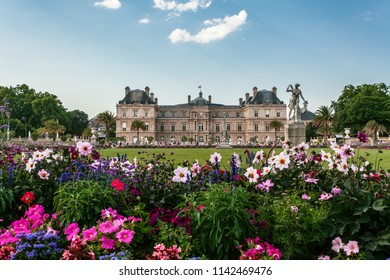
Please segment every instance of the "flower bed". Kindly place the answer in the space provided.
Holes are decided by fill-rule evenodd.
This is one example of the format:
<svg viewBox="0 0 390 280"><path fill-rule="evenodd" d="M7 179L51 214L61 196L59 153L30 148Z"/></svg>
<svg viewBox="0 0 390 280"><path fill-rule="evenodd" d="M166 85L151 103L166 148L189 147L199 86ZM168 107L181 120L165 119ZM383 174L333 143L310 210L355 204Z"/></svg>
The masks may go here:
<svg viewBox="0 0 390 280"><path fill-rule="evenodd" d="M322 152L307 154L308 146L304 143L291 148L286 145L280 154L274 154L272 147L267 155L261 150L255 154L247 151L242 155L234 154L228 159L223 159L216 151L206 163L184 161L180 163L165 158L164 153L130 160L124 154L113 158L101 158L89 143L79 142L77 146L64 149L37 149L32 151L18 146L3 146L0 156L0 259L103 259L302 259L387 259L390 255L389 190L390 174L383 170L374 170L372 165L359 155L359 149L332 144L333 154Z"/></svg>

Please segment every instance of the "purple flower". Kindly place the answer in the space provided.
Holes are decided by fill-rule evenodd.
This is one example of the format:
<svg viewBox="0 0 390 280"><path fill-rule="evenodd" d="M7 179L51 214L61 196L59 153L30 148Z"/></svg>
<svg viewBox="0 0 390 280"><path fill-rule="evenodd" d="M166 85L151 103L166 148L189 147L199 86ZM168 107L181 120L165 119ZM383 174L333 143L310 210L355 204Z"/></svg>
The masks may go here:
<svg viewBox="0 0 390 280"><path fill-rule="evenodd" d="M358 132L357 137L361 143L367 143L369 140L367 135L362 132Z"/></svg>

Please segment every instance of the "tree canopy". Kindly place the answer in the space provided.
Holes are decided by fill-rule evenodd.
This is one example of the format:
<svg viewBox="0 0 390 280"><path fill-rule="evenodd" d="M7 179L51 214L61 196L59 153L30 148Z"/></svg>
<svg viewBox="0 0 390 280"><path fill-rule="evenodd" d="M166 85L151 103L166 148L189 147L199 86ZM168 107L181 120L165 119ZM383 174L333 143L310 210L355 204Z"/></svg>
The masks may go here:
<svg viewBox="0 0 390 280"><path fill-rule="evenodd" d="M88 125L88 115L80 110L68 111L63 105L56 95L46 92L38 92L26 85L22 84L15 87L8 87L0 86L0 99L6 99L12 109L10 120L12 130L15 131L15 136L21 136L25 137L27 131L36 131L44 126L45 121L50 120L57 120L60 125L64 126L66 134L81 135L83 131Z"/></svg>
<svg viewBox="0 0 390 280"><path fill-rule="evenodd" d="M390 127L390 105L389 86L383 83L377 84L365 84L357 86L348 85L344 89L341 95L334 104L335 110L335 117L337 130L341 131L343 128L347 127L351 128L352 132L356 132L362 130L365 125L371 120L373 120L380 124L382 124L386 127Z"/></svg>

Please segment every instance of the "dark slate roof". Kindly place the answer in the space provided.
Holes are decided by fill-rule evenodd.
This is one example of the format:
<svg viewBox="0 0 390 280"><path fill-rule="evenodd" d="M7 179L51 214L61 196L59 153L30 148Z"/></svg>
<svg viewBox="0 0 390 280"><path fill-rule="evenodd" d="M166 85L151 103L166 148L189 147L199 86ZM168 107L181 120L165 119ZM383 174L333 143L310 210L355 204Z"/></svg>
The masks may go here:
<svg viewBox="0 0 390 280"><path fill-rule="evenodd" d="M147 94L144 90L136 89L134 90L130 90L127 94L123 100L119 101L119 104L155 104L155 101L149 96Z"/></svg>
<svg viewBox="0 0 390 280"><path fill-rule="evenodd" d="M199 97L195 98L196 99L191 100L190 104L191 104L195 106L206 106L210 104L208 100L202 97L203 94L201 90L199 93Z"/></svg>
<svg viewBox="0 0 390 280"><path fill-rule="evenodd" d="M301 114L301 119L304 121L312 121L315 116L315 114L314 113L310 111L306 111L306 112Z"/></svg>
<svg viewBox="0 0 390 280"><path fill-rule="evenodd" d="M263 90L257 92L255 96L250 96L247 101L245 101L245 97L244 100L243 105L252 104L284 104L284 102L280 100L274 92L263 89Z"/></svg>

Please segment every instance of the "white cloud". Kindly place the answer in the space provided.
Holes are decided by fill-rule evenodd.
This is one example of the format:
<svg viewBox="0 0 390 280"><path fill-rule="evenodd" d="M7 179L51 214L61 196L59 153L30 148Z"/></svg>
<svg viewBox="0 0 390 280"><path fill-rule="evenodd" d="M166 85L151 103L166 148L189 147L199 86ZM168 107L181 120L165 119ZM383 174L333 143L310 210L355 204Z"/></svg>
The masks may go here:
<svg viewBox="0 0 390 280"><path fill-rule="evenodd" d="M154 7L159 9L162 10L172 11L180 13L182 12L191 11L196 12L198 8L202 8L204 9L208 8L211 4L213 0L190 0L184 3L178 3L177 1L155 0L154 1Z"/></svg>
<svg viewBox="0 0 390 280"><path fill-rule="evenodd" d="M186 29L176 29L170 33L169 39L172 43L185 42L194 42L202 44L208 43L215 40L220 40L224 38L229 34L233 32L246 23L247 15L246 11L242 10L236 15L231 16L227 16L223 19L216 19L204 21L204 25L213 25L203 29L198 33L192 36Z"/></svg>
<svg viewBox="0 0 390 280"><path fill-rule="evenodd" d="M119 9L121 7L121 3L120 0L103 0L105 1L96 2L95 1L94 6L102 7L110 9Z"/></svg>
<svg viewBox="0 0 390 280"><path fill-rule="evenodd" d="M142 18L144 19L140 19L138 22L138 23L143 24L148 24L152 21L151 20L147 18Z"/></svg>

